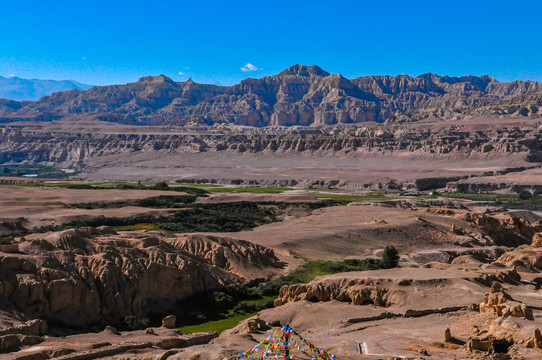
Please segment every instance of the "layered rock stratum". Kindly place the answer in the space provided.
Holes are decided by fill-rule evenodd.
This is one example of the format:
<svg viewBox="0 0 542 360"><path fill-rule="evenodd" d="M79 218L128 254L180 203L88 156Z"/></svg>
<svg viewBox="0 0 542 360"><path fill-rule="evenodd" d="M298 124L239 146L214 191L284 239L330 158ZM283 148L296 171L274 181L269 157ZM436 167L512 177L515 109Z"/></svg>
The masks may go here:
<svg viewBox="0 0 542 360"><path fill-rule="evenodd" d="M0 128L0 163L49 165L82 171L81 177L94 180L176 180L243 185L313 186L318 187L353 185L372 188L407 189L425 190L449 186L451 191L498 189L504 181L484 186L465 178L473 175L490 177L536 168L542 158L540 135L536 118L530 118L525 125L510 123L498 126L491 125L493 119L487 119L478 127L475 120L456 124L438 123L423 127L405 126L367 126L351 128L285 129L274 131L262 131L251 129L178 131L159 127L103 129L103 122L67 129L53 129L56 125L44 123L34 126L7 125ZM501 191L513 188L515 192L525 188L534 190L541 186L534 176L531 182L503 184Z"/></svg>

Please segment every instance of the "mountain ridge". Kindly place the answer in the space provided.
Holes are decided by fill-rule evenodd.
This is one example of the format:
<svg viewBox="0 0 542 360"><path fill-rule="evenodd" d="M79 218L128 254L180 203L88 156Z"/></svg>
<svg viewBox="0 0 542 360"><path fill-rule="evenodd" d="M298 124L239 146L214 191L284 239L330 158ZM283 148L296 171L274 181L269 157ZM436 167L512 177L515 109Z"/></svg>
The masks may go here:
<svg viewBox="0 0 542 360"><path fill-rule="evenodd" d="M275 75L256 79L248 78L233 86L224 86L197 83L192 80L177 82L164 75L142 77L136 82L120 85L98 86L85 90L76 90L57 92L33 102L8 106L0 102L0 117L4 123L14 120L33 120L48 121L70 115L89 114L108 121L145 125L230 124L262 127L267 126L317 126L347 123L414 121L429 117L451 118L472 115L504 115L537 116L542 115L542 99L535 94L542 94L542 83L527 81L500 82L488 75L477 76L471 75L456 77L426 73L414 77L407 75L371 75L349 79L339 74L331 74L316 65L295 64ZM525 103L521 103L521 97L525 97Z"/></svg>
<svg viewBox="0 0 542 360"><path fill-rule="evenodd" d="M53 80L31 79L27 79L14 76L10 77L6 77L0 76L0 98L18 101L29 101L38 100L44 96L52 94L54 92L70 90L74 89L83 90L89 89L92 85L83 84L73 80Z"/></svg>

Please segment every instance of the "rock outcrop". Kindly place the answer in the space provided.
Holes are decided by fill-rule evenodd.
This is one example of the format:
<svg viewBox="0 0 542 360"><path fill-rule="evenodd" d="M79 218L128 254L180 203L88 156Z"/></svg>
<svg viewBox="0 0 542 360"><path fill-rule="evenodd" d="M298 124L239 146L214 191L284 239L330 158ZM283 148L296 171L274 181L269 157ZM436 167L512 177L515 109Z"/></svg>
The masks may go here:
<svg viewBox="0 0 542 360"><path fill-rule="evenodd" d="M197 234L177 237L174 243L175 246L189 253L206 260L212 265L228 271L235 274L242 274L255 268L262 270L269 268L278 268L285 265L280 262L275 256L273 250L246 241L208 235L202 235Z"/></svg>
<svg viewBox="0 0 542 360"><path fill-rule="evenodd" d="M172 315L170 315L163 318L162 323L162 327L168 328L171 329L175 328L176 322L176 316Z"/></svg>
<svg viewBox="0 0 542 360"><path fill-rule="evenodd" d="M117 359L164 359L184 348L202 344L206 344L218 336L218 333L213 331L183 335L176 330L164 328L149 328L145 330L122 332L107 327L105 331L60 337L49 336L45 337L36 337L32 338L35 342L31 342L29 337L24 338L17 344L15 338L0 337L0 352L11 351L10 358L15 359L46 359L65 360L98 359L112 358ZM38 343L38 346L31 346ZM9 356L5 354L0 356Z"/></svg>
<svg viewBox="0 0 542 360"><path fill-rule="evenodd" d="M534 246L542 246L542 232L538 232L540 233L535 233L532 237L532 241L531 245Z"/></svg>
<svg viewBox="0 0 542 360"><path fill-rule="evenodd" d="M484 228L487 235L491 237L496 245L514 247L531 243L534 235L542 229L542 222L538 218L530 219L529 217L532 213L520 211L494 215L470 213L466 214L466 220Z"/></svg>
<svg viewBox="0 0 542 360"><path fill-rule="evenodd" d="M529 271L538 272L542 270L542 247L534 246L524 245L505 253L498 258L497 262L504 265L509 267L514 266L529 270Z"/></svg>
<svg viewBox="0 0 542 360"><path fill-rule="evenodd" d="M278 268L282 265L270 250L260 246L227 240L221 241L222 255L209 258L184 250L190 247L186 238L180 240L175 236L146 232L118 234L109 228L80 228L57 233L35 234L20 241L18 253L0 253L0 308L8 313L21 314L26 317L48 319L68 325L88 326L113 321L128 315L143 316L149 313L163 314L174 310L176 301L229 284L241 283L248 280L253 272L261 275L262 268ZM231 253L225 250L228 245L235 249ZM242 262L242 268L235 265L236 261ZM237 273L231 273L230 268L238 269Z"/></svg>
<svg viewBox="0 0 542 360"><path fill-rule="evenodd" d="M489 312L501 317L513 317L524 318L528 320L534 320L533 313L529 307L521 302L515 301L506 293L500 283L495 282L491 287L490 292L484 297L484 301L478 306L481 313Z"/></svg>
<svg viewBox="0 0 542 360"><path fill-rule="evenodd" d="M414 316L417 311L422 313L428 309L419 309L420 304L424 304L428 308L444 308L448 306L469 306L462 294L454 292L452 284L466 284L474 281L478 283L486 283L496 281L506 281L513 282L518 280L517 273L509 269L479 269L466 272L454 269L451 265L446 269L440 270L436 268L428 267L413 269L409 268L360 272L354 272L318 277L310 283L283 286L280 290L279 297L275 302L275 306L280 306L287 303L305 300L316 302L338 301L350 303L356 305L365 305L370 304L381 307L405 308L405 316ZM409 291L413 286L418 291ZM433 284L441 284L437 289ZM435 313L439 311L428 311L428 313Z"/></svg>

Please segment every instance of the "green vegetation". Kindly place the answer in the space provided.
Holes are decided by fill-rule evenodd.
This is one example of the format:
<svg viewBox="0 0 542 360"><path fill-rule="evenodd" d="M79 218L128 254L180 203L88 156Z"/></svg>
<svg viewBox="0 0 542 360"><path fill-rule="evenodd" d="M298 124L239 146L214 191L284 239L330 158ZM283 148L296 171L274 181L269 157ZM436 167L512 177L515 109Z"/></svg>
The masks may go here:
<svg viewBox="0 0 542 360"><path fill-rule="evenodd" d="M119 208L129 206L133 206L151 208L180 208L186 206L186 204L195 202L199 195L162 195L141 199L136 199L120 201L108 202L73 203L69 205L77 208L88 209L115 208Z"/></svg>
<svg viewBox="0 0 542 360"><path fill-rule="evenodd" d="M479 193L475 193L445 192L439 193L435 192L431 195L422 195L418 197L423 198L436 198L441 197L454 198L474 200L487 201L507 201L520 200L519 195L517 194L501 194Z"/></svg>
<svg viewBox="0 0 542 360"><path fill-rule="evenodd" d="M187 186L200 188L215 187L222 187L223 185L216 184L200 183L189 183L178 181L176 181L176 184Z"/></svg>
<svg viewBox="0 0 542 360"><path fill-rule="evenodd" d="M271 208L263 206L253 202L233 202L229 203L186 204L186 208L174 212L168 216L157 216L150 214L139 214L122 218L101 216L92 218L74 220L66 224L55 226L47 226L37 229L38 232L57 231L85 226L97 227L102 226L123 227L144 224L151 224L161 229L174 232L234 232L251 229L260 225L276 221L275 211Z"/></svg>
<svg viewBox="0 0 542 360"><path fill-rule="evenodd" d="M236 285L226 287L219 291L214 291L199 295L183 301L178 306L179 310L177 317L181 324L180 330L184 333L189 333L214 330L220 332L226 329L234 327L238 322L254 315L259 311L273 306L273 302L276 296L264 296L253 287Z"/></svg>
<svg viewBox="0 0 542 360"><path fill-rule="evenodd" d="M151 223L138 223L138 224L122 226L117 226L112 228L116 231L130 231L145 230L149 230L164 231L164 229L162 229L155 225Z"/></svg>
<svg viewBox="0 0 542 360"><path fill-rule="evenodd" d="M216 331L220 333L225 330L233 328L240 322L255 315L256 315L257 311L253 312L245 313L240 313L230 312L226 314L224 318L216 320L206 322L198 324L189 325L185 325L178 328L182 333L187 334L195 333L199 332Z"/></svg>
<svg viewBox="0 0 542 360"><path fill-rule="evenodd" d="M526 190L522 190L519 194L519 199L522 200L528 200L532 198L533 196L534 195L530 192Z"/></svg>
<svg viewBox="0 0 542 360"><path fill-rule="evenodd" d="M384 192L378 192L378 193L366 195L360 195L338 194L330 194L314 193L308 194L316 199L323 200L331 200L343 203L347 203L359 201L376 200L383 200L390 199L390 197L387 197Z"/></svg>
<svg viewBox="0 0 542 360"><path fill-rule="evenodd" d="M182 326L178 329L184 333L189 333L214 330L219 332L234 327L241 321L254 315L262 309L273 307L272 303L276 298L282 286L300 283L308 283L318 276L338 273L342 272L372 270L397 266L391 249L395 250L395 255L398 261L397 250L391 245L381 259L355 259L340 261L305 260L304 264L290 272L253 287L241 286L230 286L221 290L191 298L182 302L180 309L191 309L190 313L185 311L179 314L178 318L182 319Z"/></svg>
<svg viewBox="0 0 542 360"><path fill-rule="evenodd" d="M134 331L135 330L143 330L150 326L150 319L145 317L141 318L137 318L136 316L126 316L120 328L122 330Z"/></svg>
<svg viewBox="0 0 542 360"><path fill-rule="evenodd" d="M272 194L281 193L284 191L293 190L293 188L287 187L214 187L206 190L211 193L245 193Z"/></svg>
<svg viewBox="0 0 542 360"><path fill-rule="evenodd" d="M502 207L506 209L522 209L534 211L542 211L542 197L533 194L523 189L519 194L501 194L479 193L451 193L449 192L437 193L430 195L422 195L421 198L434 198L441 197L463 199L484 202L496 206Z"/></svg>
<svg viewBox="0 0 542 360"><path fill-rule="evenodd" d="M77 173L73 171L63 171L60 169L48 166L34 165L4 165L0 167L0 176L5 176L45 178L67 178Z"/></svg>
<svg viewBox="0 0 542 360"><path fill-rule="evenodd" d="M138 190L153 190L168 191L183 192L189 194L203 196L209 195L206 190L199 188L190 186L172 185L162 182L146 185L140 182L136 183L118 182L82 182L60 181L52 182L46 182L22 184L18 186L37 187L55 187L73 189L93 189L100 190L115 189Z"/></svg>
<svg viewBox="0 0 542 360"><path fill-rule="evenodd" d="M234 232L251 229L257 226L276 221L275 213L272 209L266 208L255 203L251 202L233 202L231 203L201 204L194 204L194 208L190 208L177 211L171 216L162 220L157 221L156 225L166 230L177 232Z"/></svg>
<svg viewBox="0 0 542 360"><path fill-rule="evenodd" d="M308 211L324 207L340 205L341 203L330 200L315 202L299 202L295 203L277 202L250 202L246 201L223 203L181 203L176 196L159 196L128 202L116 202L110 203L104 202L73 204L76 206L89 209L126 206L133 205L157 208L181 208L177 210L168 210L169 215L139 214L126 217L111 217L101 216L78 219L61 225L51 225L35 228L31 231L20 232L21 236L31 232L37 233L51 231L60 231L68 229L89 226L93 227L110 226L120 231L125 231L146 229L176 232L234 232L253 229L255 227L273 222L278 221L277 215L292 207L303 207Z"/></svg>
<svg viewBox="0 0 542 360"><path fill-rule="evenodd" d="M390 245L389 245L387 246L386 246L383 252L381 262L381 266L386 269L394 268L398 266L399 262L399 256L398 251L394 246Z"/></svg>
<svg viewBox="0 0 542 360"><path fill-rule="evenodd" d="M383 268L381 260L375 259L349 259L337 262L335 261L310 260L306 259L302 265L287 274L275 278L259 286L258 290L265 295L277 294L282 286L287 285L301 283L308 283L318 276L334 274L343 272L358 271L375 270Z"/></svg>

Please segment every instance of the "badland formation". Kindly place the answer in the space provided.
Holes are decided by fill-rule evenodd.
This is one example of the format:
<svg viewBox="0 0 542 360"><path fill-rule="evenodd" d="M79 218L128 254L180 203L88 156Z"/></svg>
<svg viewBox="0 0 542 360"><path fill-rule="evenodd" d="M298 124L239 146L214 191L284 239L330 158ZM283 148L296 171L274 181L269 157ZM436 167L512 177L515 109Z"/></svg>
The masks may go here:
<svg viewBox="0 0 542 360"><path fill-rule="evenodd" d="M144 77L133 83L59 92L34 101L0 100L0 272L0 357L9 359L234 359L286 324L339 359L538 359L542 357L542 199L542 83L527 81L499 82L489 76L448 77L434 74L360 77L351 80L315 66L295 65L273 76L245 80L232 87L174 81L164 76ZM311 359L309 352L295 349L297 359Z"/></svg>

